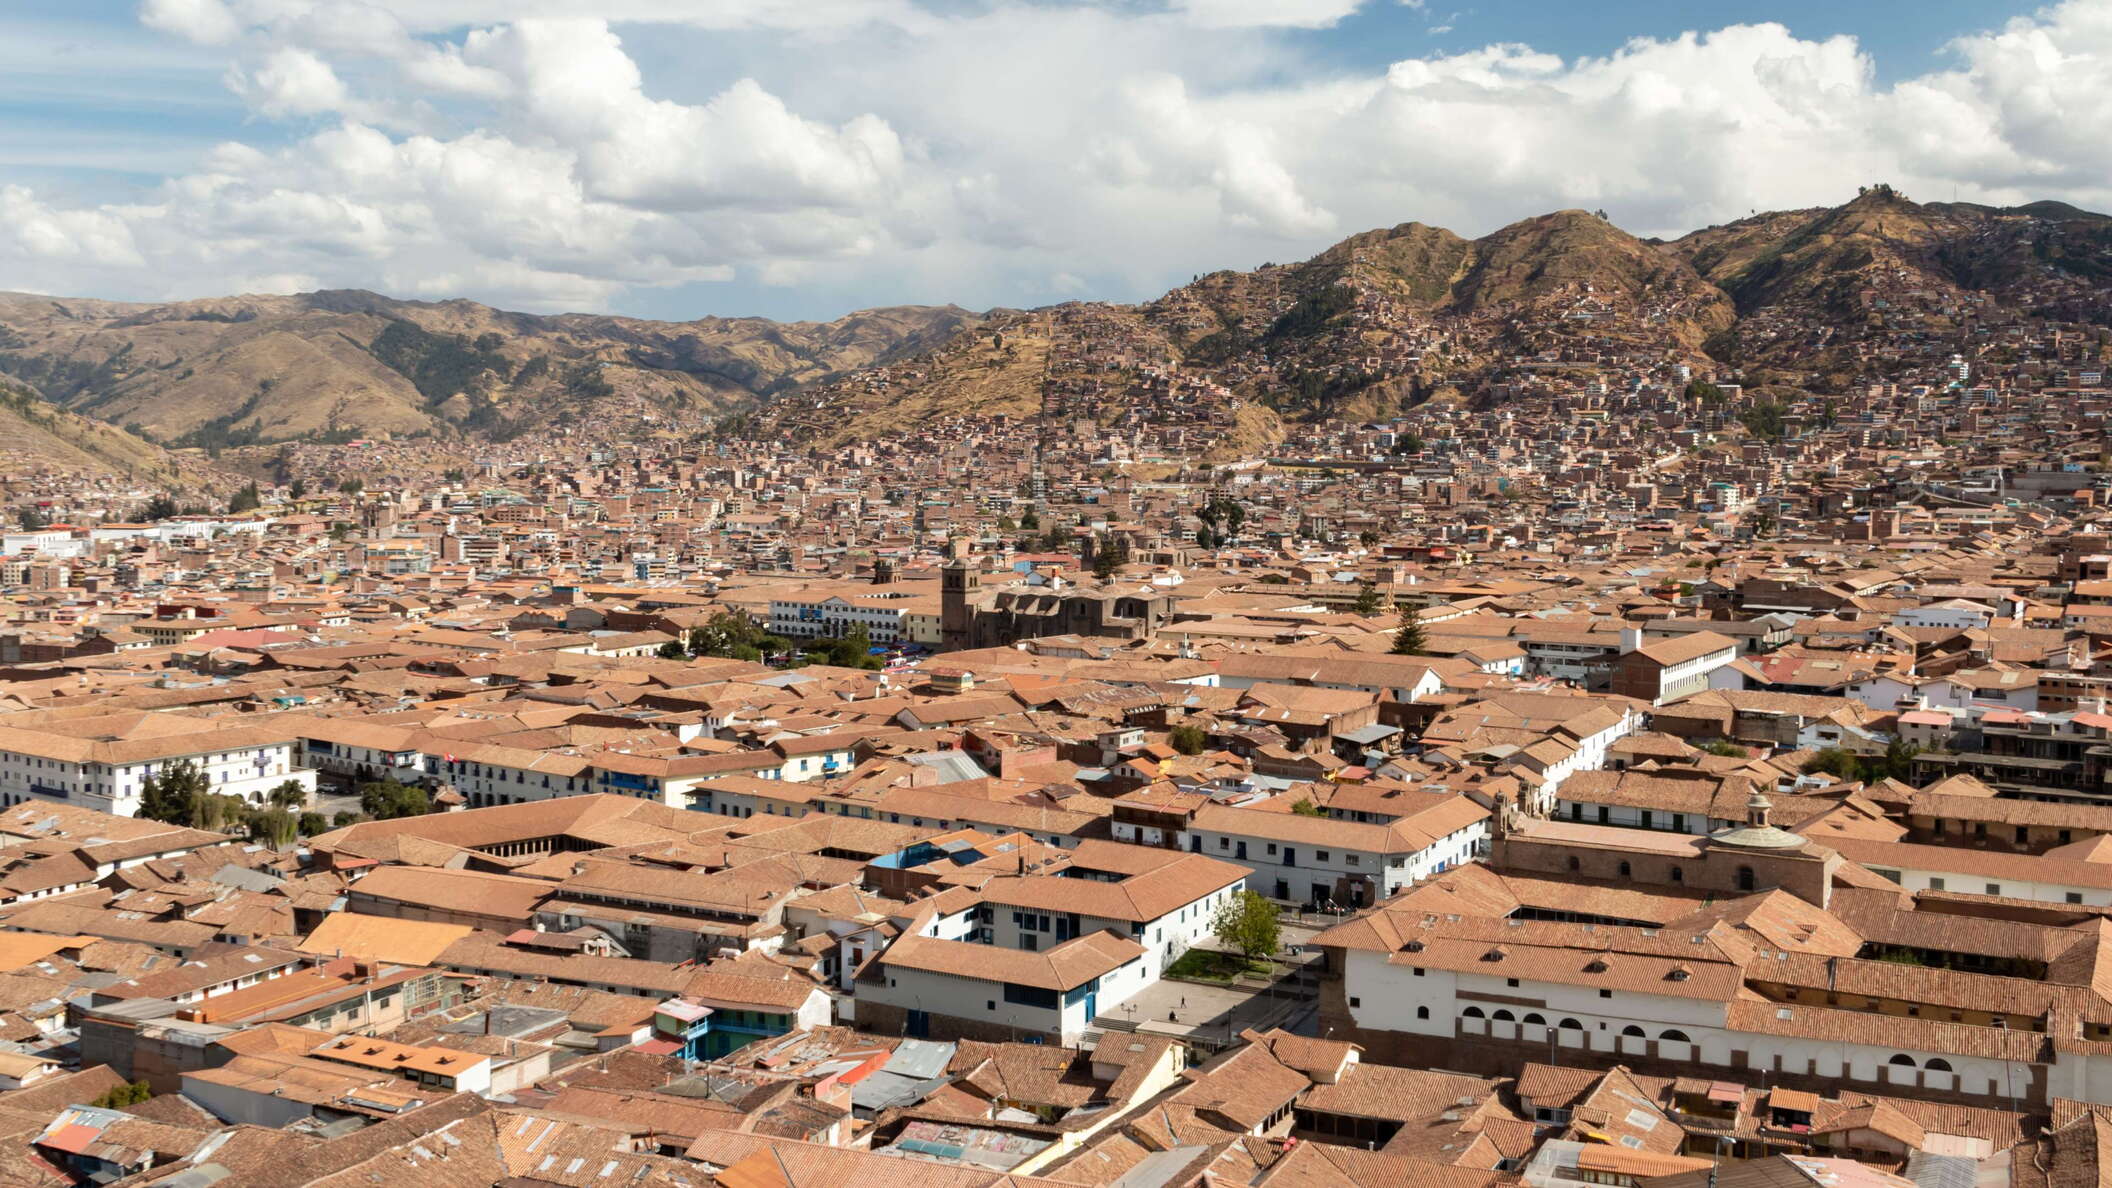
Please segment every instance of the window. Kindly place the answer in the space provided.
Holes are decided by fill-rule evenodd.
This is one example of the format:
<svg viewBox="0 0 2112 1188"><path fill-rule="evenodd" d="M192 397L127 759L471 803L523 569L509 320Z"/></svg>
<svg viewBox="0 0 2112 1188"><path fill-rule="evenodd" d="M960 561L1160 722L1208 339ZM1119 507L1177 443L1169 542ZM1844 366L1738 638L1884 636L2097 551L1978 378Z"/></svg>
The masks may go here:
<svg viewBox="0 0 2112 1188"><path fill-rule="evenodd" d="M1359 996L1350 996L1347 1001L1352 1008L1356 1008L1361 1006L1361 1000Z"/></svg>
<svg viewBox="0 0 2112 1188"><path fill-rule="evenodd" d="M1739 866L1736 873L1737 889L1741 891L1753 891L1756 886L1756 876L1753 868L1749 866Z"/></svg>
<svg viewBox="0 0 2112 1188"><path fill-rule="evenodd" d="M1469 1006L1462 1011L1462 1016L1466 1018L1485 1018L1485 1013L1477 1006Z"/></svg>
<svg viewBox="0 0 2112 1188"><path fill-rule="evenodd" d="M1999 883L1985 883L1985 894L1992 896L1998 896L2002 894Z"/></svg>
<svg viewBox="0 0 2112 1188"><path fill-rule="evenodd" d="M1426 1020L1430 1018L1428 1006L1418 1006L1416 1016L1417 1020ZM1356 1005L1356 1000L1352 999L1352 1006Z"/></svg>
<svg viewBox="0 0 2112 1188"><path fill-rule="evenodd" d="M1321 850L1316 852L1315 857L1317 862L1325 862L1330 860L1330 851Z"/></svg>
<svg viewBox="0 0 2112 1188"><path fill-rule="evenodd" d="M1056 991L1050 989L1006 983L1003 990L1004 1001L1014 1004L1055 1010L1059 1005L1059 997Z"/></svg>
<svg viewBox="0 0 2112 1188"><path fill-rule="evenodd" d="M1574 872L1580 871L1581 867L1581 863L1579 858L1575 856L1570 856L1567 860L1567 867L1569 871Z"/></svg>
<svg viewBox="0 0 2112 1188"><path fill-rule="evenodd" d="M1946 889L1944 877L1931 877L1929 880L1929 890L1942 891Z"/></svg>
<svg viewBox="0 0 2112 1188"><path fill-rule="evenodd" d="M2078 892L2067 892L2065 895L2065 902L2071 904L2080 904L2084 901L2082 894Z"/></svg>
<svg viewBox="0 0 2112 1188"><path fill-rule="evenodd" d="M1630 863L1626 861L1621 861L1618 866L1618 875L1621 879L1626 880L1632 878L1632 868Z"/></svg>
<svg viewBox="0 0 2112 1188"><path fill-rule="evenodd" d="M1891 1066L1915 1067L1915 1061L1910 1056L1903 1054L1896 1054L1887 1061Z"/></svg>
<svg viewBox="0 0 2112 1188"><path fill-rule="evenodd" d="M1683 869L1679 866L1675 865L1669 868L1669 881L1675 885L1683 885Z"/></svg>
<svg viewBox="0 0 2112 1188"><path fill-rule="evenodd" d="M1936 1057L1927 1061L1924 1067L1927 1071L1942 1072L1953 1072L1952 1066L1944 1058Z"/></svg>
<svg viewBox="0 0 2112 1188"><path fill-rule="evenodd" d="M1681 1042L1691 1042L1690 1038L1683 1032L1675 1029L1670 1029L1661 1033L1659 1037L1660 1041Z"/></svg>
<svg viewBox="0 0 2112 1188"><path fill-rule="evenodd" d="M1625 1038L1647 1038L1646 1034L1641 1027L1634 1025L1628 1025L1622 1030L1621 1035Z"/></svg>

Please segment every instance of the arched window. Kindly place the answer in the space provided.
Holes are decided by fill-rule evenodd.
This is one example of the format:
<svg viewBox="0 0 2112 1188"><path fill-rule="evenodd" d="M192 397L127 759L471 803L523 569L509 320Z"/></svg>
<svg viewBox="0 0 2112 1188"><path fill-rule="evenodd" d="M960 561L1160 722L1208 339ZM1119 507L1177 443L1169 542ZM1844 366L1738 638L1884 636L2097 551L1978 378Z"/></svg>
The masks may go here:
<svg viewBox="0 0 2112 1188"><path fill-rule="evenodd" d="M1626 861L1621 861L1618 867L1618 874L1621 879L1625 880L1632 877L1632 868L1630 863Z"/></svg>
<svg viewBox="0 0 2112 1188"><path fill-rule="evenodd" d="M1913 1058L1905 1054L1895 1054L1887 1063L1896 1066L1915 1067L1916 1063Z"/></svg>
<svg viewBox="0 0 2112 1188"><path fill-rule="evenodd" d="M1927 1071L1948 1072L1954 1071L1947 1060L1937 1057L1927 1061L1924 1067Z"/></svg>
<svg viewBox="0 0 2112 1188"><path fill-rule="evenodd" d="M1583 1025L1578 1021L1573 1018L1565 1018L1558 1025L1558 1029L1569 1030L1576 1030L1580 1031L1584 1030Z"/></svg>
<svg viewBox="0 0 2112 1188"><path fill-rule="evenodd" d="M1681 867L1675 865L1669 868L1669 880L1672 884L1677 885L1683 884L1683 871Z"/></svg>
<svg viewBox="0 0 2112 1188"><path fill-rule="evenodd" d="M1522 1022L1528 1025L1545 1026L1545 1022L1544 1017L1537 1013L1528 1013L1523 1017Z"/></svg>
<svg viewBox="0 0 2112 1188"><path fill-rule="evenodd" d="M1492 1020L1510 1022L1515 1021L1515 1016L1508 1009L1497 1009L1492 1016Z"/></svg>
<svg viewBox="0 0 2112 1188"><path fill-rule="evenodd" d="M1567 867L1569 871L1574 872L1580 871L1581 867L1581 863L1579 858L1575 856L1570 856L1567 861Z"/></svg>
<svg viewBox="0 0 2112 1188"><path fill-rule="evenodd" d="M1754 870L1749 866L1740 866L1737 870L1737 888L1742 891L1753 891L1756 886L1756 879Z"/></svg>
<svg viewBox="0 0 2112 1188"><path fill-rule="evenodd" d="M1426 1006L1418 1006L1415 1017L1419 1020L1426 1020L1430 1018L1429 1008Z"/></svg>
<svg viewBox="0 0 2112 1188"><path fill-rule="evenodd" d="M1646 1038L1646 1034L1641 1027L1634 1025L1629 1025L1622 1030L1621 1034L1623 1037Z"/></svg>
<svg viewBox="0 0 2112 1188"><path fill-rule="evenodd" d="M1668 1029L1659 1036L1660 1041L1682 1042L1686 1043L1692 1041L1685 1033L1676 1029Z"/></svg>
<svg viewBox="0 0 2112 1188"><path fill-rule="evenodd" d="M1484 1018L1485 1015L1481 1008L1474 1006L1468 1006L1462 1013L1463 1017L1468 1018Z"/></svg>

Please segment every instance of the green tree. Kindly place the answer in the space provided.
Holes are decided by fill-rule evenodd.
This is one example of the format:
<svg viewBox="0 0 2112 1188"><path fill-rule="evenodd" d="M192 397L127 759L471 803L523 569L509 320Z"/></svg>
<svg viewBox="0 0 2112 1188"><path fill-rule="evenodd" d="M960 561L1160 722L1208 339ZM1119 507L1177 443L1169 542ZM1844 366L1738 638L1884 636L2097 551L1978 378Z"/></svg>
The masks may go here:
<svg viewBox="0 0 2112 1188"><path fill-rule="evenodd" d="M1352 609L1356 614L1367 616L1377 614L1384 608L1386 601L1385 596L1380 593L1372 582L1366 581L1360 585L1359 592Z"/></svg>
<svg viewBox="0 0 2112 1188"><path fill-rule="evenodd" d="M393 779L362 784L359 789L361 810L369 818L383 820L423 815L431 811L430 801L425 790L417 785L407 785Z"/></svg>
<svg viewBox="0 0 2112 1188"><path fill-rule="evenodd" d="M300 782L288 779L273 787L267 794L267 801L271 807L290 811L302 808L306 805L308 796L307 790Z"/></svg>
<svg viewBox="0 0 2112 1188"><path fill-rule="evenodd" d="M1126 535L1108 534L1099 538L1093 561L1094 576L1104 581L1113 577L1118 570L1130 561L1130 547Z"/></svg>
<svg viewBox="0 0 2112 1188"><path fill-rule="evenodd" d="M327 831L330 827L329 823L321 814L314 812L302 812L296 822L297 832L304 837L314 836Z"/></svg>
<svg viewBox="0 0 2112 1188"><path fill-rule="evenodd" d="M97 1108L120 1110L128 1106L145 1102L153 1096L151 1086L144 1079L114 1086L88 1103Z"/></svg>
<svg viewBox="0 0 2112 1188"><path fill-rule="evenodd" d="M299 836L299 818L282 808L268 808L249 812L246 816L246 831L251 840L263 843L279 849L292 845Z"/></svg>
<svg viewBox="0 0 2112 1188"><path fill-rule="evenodd" d="M1180 754L1193 756L1201 754L1207 746L1207 735L1200 727L1190 724L1183 724L1174 727L1169 733L1169 744Z"/></svg>
<svg viewBox="0 0 2112 1188"><path fill-rule="evenodd" d="M234 515L256 510L261 506L261 496L256 482L253 480L232 497L228 506L228 513Z"/></svg>
<svg viewBox="0 0 2112 1188"><path fill-rule="evenodd" d="M679 640L669 640L661 645L656 649L655 654L658 658L666 660L681 660L686 659L688 654Z"/></svg>
<svg viewBox="0 0 2112 1188"><path fill-rule="evenodd" d="M51 521L50 516L31 504L19 510L18 517L21 528L25 531L36 531L48 526Z"/></svg>
<svg viewBox="0 0 2112 1188"><path fill-rule="evenodd" d="M356 495L364 490L364 480L357 477L349 477L340 482L338 490L341 494Z"/></svg>
<svg viewBox="0 0 2112 1188"><path fill-rule="evenodd" d="M305 480L300 478L294 478L288 486L288 495L291 500L297 501L303 499L307 492L307 485Z"/></svg>
<svg viewBox="0 0 2112 1188"><path fill-rule="evenodd" d="M171 518L179 514L178 505L171 495L163 493L152 497L141 510L138 518L147 523Z"/></svg>
<svg viewBox="0 0 2112 1188"><path fill-rule="evenodd" d="M693 628L689 634L688 649L692 655L760 661L768 654L786 651L789 642L764 631L745 616L723 611L715 614L703 624Z"/></svg>
<svg viewBox="0 0 2112 1188"><path fill-rule="evenodd" d="M1738 418L1754 436L1769 440L1779 439L1784 435L1786 428L1785 419L1786 409L1781 403L1764 399L1741 413Z"/></svg>
<svg viewBox="0 0 2112 1188"><path fill-rule="evenodd" d="M1713 740L1701 745L1699 749L1706 753L1717 756L1743 758L1749 756L1749 752L1744 748L1725 740Z"/></svg>
<svg viewBox="0 0 2112 1188"><path fill-rule="evenodd" d="M190 827L205 827L200 823L207 818L205 799L209 792L209 783L203 772L188 759L166 765L160 772L149 776L142 787L139 815L154 820Z"/></svg>
<svg viewBox="0 0 2112 1188"><path fill-rule="evenodd" d="M1359 543L1368 548L1377 545L1381 538L1379 533L1372 529L1366 529L1359 533Z"/></svg>
<svg viewBox="0 0 2112 1188"><path fill-rule="evenodd" d="M1251 962L1268 959L1276 953L1280 945L1279 913L1274 904L1253 891L1241 890L1219 907L1212 921L1214 935L1227 946L1238 951Z"/></svg>
<svg viewBox="0 0 2112 1188"><path fill-rule="evenodd" d="M1398 623L1390 653L1399 656L1421 656L1425 654L1428 644L1427 638L1416 608L1404 605L1400 610Z"/></svg>
<svg viewBox="0 0 2112 1188"><path fill-rule="evenodd" d="M1290 810L1293 814L1298 815L1319 818L1323 818L1327 815L1323 809L1308 798L1301 798L1293 803Z"/></svg>
<svg viewBox="0 0 2112 1188"><path fill-rule="evenodd" d="M1022 530L1033 531L1040 529L1040 518L1036 509L1030 507L1021 518L1019 526Z"/></svg>

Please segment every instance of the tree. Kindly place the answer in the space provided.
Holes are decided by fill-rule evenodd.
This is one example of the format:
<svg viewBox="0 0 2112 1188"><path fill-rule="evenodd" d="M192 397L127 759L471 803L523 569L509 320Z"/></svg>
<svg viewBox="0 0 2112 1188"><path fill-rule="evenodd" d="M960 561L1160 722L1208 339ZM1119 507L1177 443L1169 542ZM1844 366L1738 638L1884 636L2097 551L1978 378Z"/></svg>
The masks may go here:
<svg viewBox="0 0 2112 1188"><path fill-rule="evenodd" d="M228 506L228 513L234 515L256 510L261 506L261 496L256 482L253 480L232 497Z"/></svg>
<svg viewBox="0 0 2112 1188"><path fill-rule="evenodd" d="M48 526L51 521L49 516L37 507L30 505L22 508L18 513L18 518L21 528L25 531L36 531Z"/></svg>
<svg viewBox="0 0 2112 1188"><path fill-rule="evenodd" d="M300 834L298 817L282 808L268 808L247 813L246 825L247 833L251 840L263 843L279 849L292 845Z"/></svg>
<svg viewBox="0 0 2112 1188"><path fill-rule="evenodd" d="M148 778L142 786L140 817L198 829L206 816L204 799L209 792L209 784L204 774L190 760L178 760Z"/></svg>
<svg viewBox="0 0 2112 1188"><path fill-rule="evenodd" d="M1228 947L1235 949L1251 962L1267 959L1276 953L1280 944L1279 914L1276 906L1255 892L1241 890L1219 907L1212 921L1214 936Z"/></svg>
<svg viewBox="0 0 2112 1188"><path fill-rule="evenodd" d="M304 812L299 815L296 824L298 833L304 837L313 836L327 831L330 827L329 823L321 814L313 812Z"/></svg>
<svg viewBox="0 0 2112 1188"><path fill-rule="evenodd" d="M139 519L146 522L152 522L171 518L179 514L178 506L172 496L165 492L152 497L139 513Z"/></svg>
<svg viewBox="0 0 2112 1188"><path fill-rule="evenodd" d="M407 785L392 779L363 784L359 787L361 810L369 818L383 820L423 815L431 811L430 801L424 789L415 785Z"/></svg>
<svg viewBox="0 0 2112 1188"><path fill-rule="evenodd" d="M1207 735L1201 728L1191 724L1185 724L1174 727L1169 733L1169 743L1178 753L1191 756L1201 754L1207 745Z"/></svg>
<svg viewBox="0 0 2112 1188"><path fill-rule="evenodd" d="M666 660L682 660L687 658L687 654L681 642L676 640L669 640L661 645L656 649L655 654L658 658Z"/></svg>
<svg viewBox="0 0 2112 1188"><path fill-rule="evenodd" d="M1381 539L1379 533L1372 529L1366 529L1359 533L1359 542L1367 548L1377 545Z"/></svg>
<svg viewBox="0 0 2112 1188"><path fill-rule="evenodd" d="M789 650L789 641L769 634L745 616L722 611L689 632L688 650L691 655L737 659L758 663L767 655Z"/></svg>
<svg viewBox="0 0 2112 1188"><path fill-rule="evenodd" d="M1713 740L1702 745L1699 749L1708 754L1723 757L1731 757L1744 758L1749 756L1749 752L1744 748L1726 740Z"/></svg>
<svg viewBox="0 0 2112 1188"><path fill-rule="evenodd" d="M1296 815L1321 818L1326 816L1325 811L1308 798L1301 798L1292 804L1291 812Z"/></svg>
<svg viewBox="0 0 2112 1188"><path fill-rule="evenodd" d="M1353 605L1355 614L1367 616L1377 614L1384 608L1386 600L1373 583L1368 581L1361 584L1358 595Z"/></svg>
<svg viewBox="0 0 2112 1188"><path fill-rule="evenodd" d="M97 1108L117 1110L149 1100L153 1095L150 1084L144 1079L114 1086L88 1103Z"/></svg>
<svg viewBox="0 0 2112 1188"><path fill-rule="evenodd" d="M1095 577L1104 581L1113 577L1119 568L1128 563L1130 556L1129 545L1125 536L1111 534L1101 537L1095 552L1093 570Z"/></svg>
<svg viewBox="0 0 2112 1188"><path fill-rule="evenodd" d="M358 495L364 488L364 480L356 477L351 477L343 480L338 487L338 492L349 495Z"/></svg>
<svg viewBox="0 0 2112 1188"><path fill-rule="evenodd" d="M1417 609L1404 605L1399 612L1399 620L1390 653L1399 656L1421 656L1425 654L1428 643Z"/></svg>
<svg viewBox="0 0 2112 1188"><path fill-rule="evenodd" d="M288 486L288 498L297 501L305 497L307 490L306 480L299 478L294 478Z"/></svg>
<svg viewBox="0 0 2112 1188"><path fill-rule="evenodd" d="M1780 439L1785 433L1785 407L1777 401L1763 400L1741 413L1738 418L1754 436L1769 440Z"/></svg>
<svg viewBox="0 0 2112 1188"><path fill-rule="evenodd" d="M267 801L271 807L289 811L299 809L307 804L307 789L297 781L288 779L273 787L267 794Z"/></svg>
<svg viewBox="0 0 2112 1188"><path fill-rule="evenodd" d="M1030 507L1021 518L1019 526L1022 530L1033 531L1040 529L1040 519L1036 510Z"/></svg>

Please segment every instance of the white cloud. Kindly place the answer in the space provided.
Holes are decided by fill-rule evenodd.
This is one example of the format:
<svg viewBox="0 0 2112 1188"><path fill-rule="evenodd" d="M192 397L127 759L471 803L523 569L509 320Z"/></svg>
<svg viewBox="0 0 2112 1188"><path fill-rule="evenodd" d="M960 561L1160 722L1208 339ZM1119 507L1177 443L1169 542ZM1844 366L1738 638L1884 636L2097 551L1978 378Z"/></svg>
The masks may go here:
<svg viewBox="0 0 2112 1188"><path fill-rule="evenodd" d="M234 39L241 30L241 25L231 10L220 0L145 0L141 7L141 19L148 27L203 44L220 44Z"/></svg>
<svg viewBox="0 0 2112 1188"><path fill-rule="evenodd" d="M1173 7L1176 12L1205 27L1263 27L1326 28L1335 25L1361 7L1362 0L1175 0Z"/></svg>
<svg viewBox="0 0 2112 1188"><path fill-rule="evenodd" d="M335 112L348 106L349 96L345 86L329 64L309 51L291 47L280 47L271 51L256 71L231 70L230 85L265 116L277 118Z"/></svg>
<svg viewBox="0 0 2112 1188"><path fill-rule="evenodd" d="M15 185L0 190L0 264L18 285L125 297L217 292L241 276L562 306L638 306L652 287L710 281L811 290L836 301L944 300L1024 304L1092 282L1138 297L1211 268L1297 258L1348 232L1418 218L1472 234L1556 206L1602 207L1637 232L1670 234L1758 209L1838 202L1863 182L1888 181L1917 196L2112 205L2101 140L2112 119L2112 0L2073 0L1955 44L1944 68L1886 86L1852 38L1807 39L1773 23L1633 42L1604 57L1568 60L1519 44L1417 56L1419 28L1389 70L1347 74L1306 63L1283 29L1336 24L1358 0L1125 0L1059 5L1012 0L930 10L907 0L608 0L586 21L564 0L145 0L147 26L227 55L230 82L261 124L293 127L216 147L141 203L74 207Z"/></svg>

